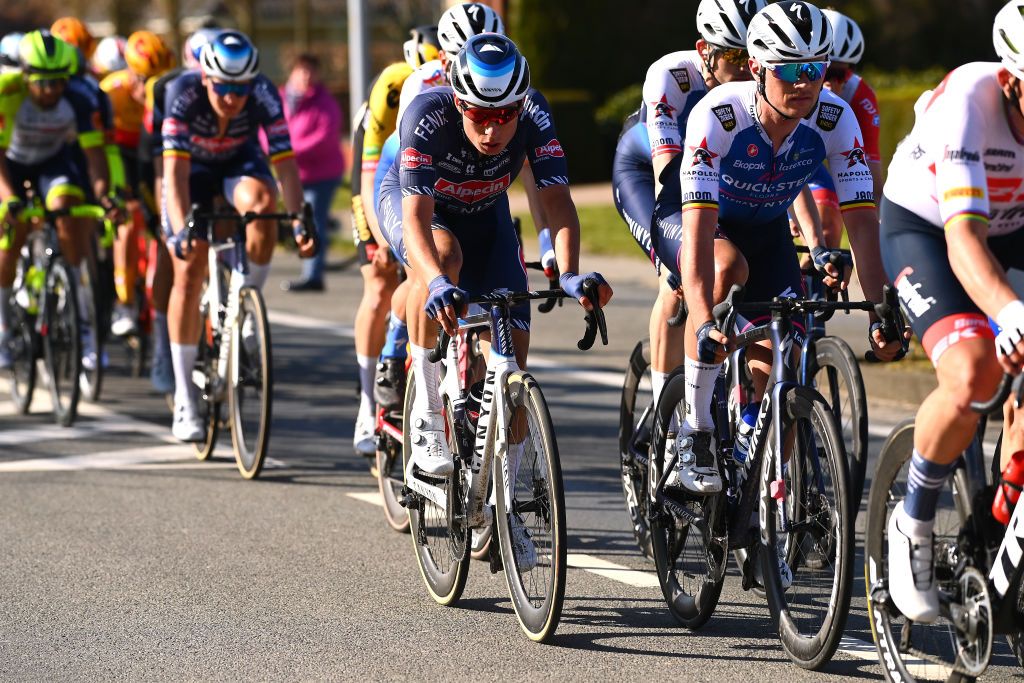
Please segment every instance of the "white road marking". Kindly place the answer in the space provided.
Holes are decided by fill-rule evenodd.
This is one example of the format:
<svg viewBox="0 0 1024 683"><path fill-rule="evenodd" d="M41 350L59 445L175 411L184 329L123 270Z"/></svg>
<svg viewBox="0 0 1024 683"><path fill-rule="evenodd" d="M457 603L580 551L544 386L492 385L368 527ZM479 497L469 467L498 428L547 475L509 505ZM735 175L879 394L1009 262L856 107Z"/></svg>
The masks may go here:
<svg viewBox="0 0 1024 683"><path fill-rule="evenodd" d="M142 448L134 448L77 455L11 461L0 463L0 473L107 469L123 469L135 467L143 464L162 463L187 460L195 460L191 447L179 444L172 446L167 445Z"/></svg>
<svg viewBox="0 0 1024 683"><path fill-rule="evenodd" d="M355 492L347 493L346 495L354 499L377 506L384 507L384 502L378 490L373 492Z"/></svg>
<svg viewBox="0 0 1024 683"><path fill-rule="evenodd" d="M582 569L590 573L617 581L632 586L646 588L659 588L659 583L657 577L653 572L638 571L590 555L574 553L567 553L567 565L572 568Z"/></svg>

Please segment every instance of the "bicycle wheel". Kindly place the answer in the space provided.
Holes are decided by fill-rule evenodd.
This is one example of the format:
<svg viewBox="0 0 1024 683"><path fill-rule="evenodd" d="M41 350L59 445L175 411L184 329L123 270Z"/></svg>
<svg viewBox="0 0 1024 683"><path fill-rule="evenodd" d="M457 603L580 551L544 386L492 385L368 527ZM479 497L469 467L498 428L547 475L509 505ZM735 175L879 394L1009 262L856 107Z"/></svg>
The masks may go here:
<svg viewBox="0 0 1024 683"><path fill-rule="evenodd" d="M96 355L93 367L87 368L85 363L82 364L79 381L82 395L88 401L95 402L99 400L103 381L103 359L106 336L104 328L101 299L104 296L96 262L90 257L85 257L80 268L81 279L76 285L86 290L83 299L86 303L86 310L81 312L83 317L81 335L92 335Z"/></svg>
<svg viewBox="0 0 1024 683"><path fill-rule="evenodd" d="M62 426L70 426L76 417L79 398L79 380L82 360L76 284L63 260L54 257L47 270L44 290L46 299L43 306L44 313L42 343L46 369L48 376L55 421Z"/></svg>
<svg viewBox="0 0 1024 683"><path fill-rule="evenodd" d="M889 518L898 503L905 498L911 457L913 452L914 426L911 418L894 427L882 448L870 490L865 543L865 577L868 595L869 620L880 663L887 679L893 681L941 681L965 678L956 668L960 650L955 626L942 615L932 624L908 622L891 603L888 593L888 552L887 533ZM935 579L941 592L958 595L957 564L965 554L959 542L971 510L963 468L957 468L939 495L934 530Z"/></svg>
<svg viewBox="0 0 1024 683"><path fill-rule="evenodd" d="M866 394L858 363L848 344L841 338L827 336L816 341L817 372L814 377L814 387L828 401L842 434L848 465L848 483L851 496L851 512L854 520L859 513L863 495L868 443L868 414Z"/></svg>
<svg viewBox="0 0 1024 683"><path fill-rule="evenodd" d="M505 459L494 458L493 473L497 504L496 513L499 546L513 607L523 630L532 641L544 642L554 634L560 619L564 595L566 571L566 537L564 499L560 462L551 418L540 388L532 376L524 372L515 372L508 376L505 388L511 409L509 453ZM528 535L533 547L532 555L512 538L516 533Z"/></svg>
<svg viewBox="0 0 1024 683"><path fill-rule="evenodd" d="M10 379L9 383L12 401L20 414L25 415L29 413L36 381L36 370L37 350L35 330L35 317L12 300L10 307L12 318L11 336L8 347L11 359Z"/></svg>
<svg viewBox="0 0 1024 683"><path fill-rule="evenodd" d="M664 503L651 503L651 533L652 549L660 586L670 613L683 627L697 629L708 621L716 608L723 587L727 557L727 535L725 528L723 496L703 497L671 497L659 490ZM666 465L664 461L668 434L683 420L685 413L685 378L682 371L675 371L667 378L656 412L653 429L649 477L660 476ZM650 492L645 492L644 497L650 499Z"/></svg>
<svg viewBox="0 0 1024 683"><path fill-rule="evenodd" d="M200 309L200 333L197 342L197 358L192 372L196 384L199 388L197 404L197 409L202 421L206 425L204 441L193 443L194 454L198 460L206 460L212 455L218 439L223 409L223 403L220 399L216 388L219 382L217 367L219 355L219 340L212 325L207 304L203 303ZM170 407L173 412L173 400Z"/></svg>
<svg viewBox="0 0 1024 683"><path fill-rule="evenodd" d="M649 340L640 340L632 351L626 371L620 403L619 441L621 478L626 507L635 539L643 555L652 558L651 533L648 522L648 496L647 473L654 408L649 381L650 355Z"/></svg>
<svg viewBox="0 0 1024 683"><path fill-rule="evenodd" d="M232 440L238 469L244 478L251 479L258 476L262 468L269 443L272 414L272 366L270 328L262 295L258 289L246 287L240 291L238 323L237 329L232 331L232 349L229 355L231 366L229 372L229 410Z"/></svg>
<svg viewBox="0 0 1024 683"><path fill-rule="evenodd" d="M415 494L408 508L411 535L418 566L429 593L437 603L447 606L456 603L461 596L467 582L470 559L468 550L470 531L457 521L465 488L465 470L457 461L455 471L444 481L428 480L444 492L447 506L457 505L456 511L449 511L424 496ZM410 476L411 440L410 430L405 428L403 436L403 469L406 479ZM410 415L415 393L415 379L411 368L408 375L403 415ZM454 431L449 412L445 410L446 432L449 436L449 448L455 447L452 442Z"/></svg>
<svg viewBox="0 0 1024 683"><path fill-rule="evenodd" d="M379 489L383 502L385 517L390 527L399 532L407 532L409 528L409 514L406 508L401 504L403 483L402 462L402 444L389 435L384 435L382 439L383 447L378 447L376 454L377 476ZM400 417L393 412L387 418L394 424L401 425Z"/></svg>
<svg viewBox="0 0 1024 683"><path fill-rule="evenodd" d="M789 452L786 505L790 526L783 536L776 502L769 491L762 491L760 505L767 506L767 514L761 512L769 544L757 546L770 610L777 624L784 650L793 662L804 668L815 670L829 662L839 644L848 615L852 589L854 547L846 464L841 435L829 406L818 393L809 387L794 386L784 394L780 408L783 443ZM792 573L792 585L783 589L778 569L776 548L780 541L785 548L786 558ZM776 478L775 458L766 447L762 465L762 482L770 482ZM770 446L777 426L773 424L768 433Z"/></svg>

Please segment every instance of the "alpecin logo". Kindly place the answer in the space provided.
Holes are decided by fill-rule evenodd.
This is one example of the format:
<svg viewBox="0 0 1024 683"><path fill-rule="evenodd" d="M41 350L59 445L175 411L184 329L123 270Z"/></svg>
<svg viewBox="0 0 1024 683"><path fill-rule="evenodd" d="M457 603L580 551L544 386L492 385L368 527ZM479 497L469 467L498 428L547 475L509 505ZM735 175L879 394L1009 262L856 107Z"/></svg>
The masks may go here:
<svg viewBox="0 0 1024 683"><path fill-rule="evenodd" d="M429 167L432 165L432 156L420 152L414 148L410 147L403 150L401 157L401 169L415 169L422 166Z"/></svg>
<svg viewBox="0 0 1024 683"><path fill-rule="evenodd" d="M502 177L491 181L471 180L458 183L440 177L436 182L434 188L437 192L456 199L465 203L476 203L507 190L510 184L510 174L506 174Z"/></svg>
<svg viewBox="0 0 1024 683"><path fill-rule="evenodd" d="M548 157L564 157L564 152L558 140L553 138L543 146L535 147L534 154L537 159Z"/></svg>

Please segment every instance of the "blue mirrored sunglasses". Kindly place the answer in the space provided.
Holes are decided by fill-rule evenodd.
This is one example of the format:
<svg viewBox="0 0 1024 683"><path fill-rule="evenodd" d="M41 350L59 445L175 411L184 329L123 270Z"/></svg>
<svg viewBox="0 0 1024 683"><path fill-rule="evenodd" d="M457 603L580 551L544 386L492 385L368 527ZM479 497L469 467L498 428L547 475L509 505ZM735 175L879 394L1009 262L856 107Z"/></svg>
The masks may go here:
<svg viewBox="0 0 1024 683"><path fill-rule="evenodd" d="M802 76L806 75L809 81L816 81L822 79L829 62L808 62L804 63L767 64L767 67L778 79L791 84L798 82Z"/></svg>
<svg viewBox="0 0 1024 683"><path fill-rule="evenodd" d="M240 97L249 95L252 89L252 82L246 82L239 83L233 82L222 82L212 81L212 87L217 95L223 97L229 95L234 95Z"/></svg>

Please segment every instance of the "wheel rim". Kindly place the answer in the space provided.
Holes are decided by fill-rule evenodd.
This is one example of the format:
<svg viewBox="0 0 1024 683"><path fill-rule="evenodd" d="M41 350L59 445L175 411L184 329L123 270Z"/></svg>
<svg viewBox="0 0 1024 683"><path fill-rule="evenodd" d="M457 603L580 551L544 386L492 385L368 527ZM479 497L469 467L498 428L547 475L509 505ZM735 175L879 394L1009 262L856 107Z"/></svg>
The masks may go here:
<svg viewBox="0 0 1024 683"><path fill-rule="evenodd" d="M270 418L270 344L262 308L253 290L246 290L242 294L238 325L232 351L236 372L232 389L233 421L236 451L244 474L255 475L262 463L268 437ZM246 344L242 331L251 326L255 343Z"/></svg>
<svg viewBox="0 0 1024 683"><path fill-rule="evenodd" d="M79 380L80 358L77 319L77 303L72 296L74 292L62 270L54 269L50 282L48 309L48 322L45 343L49 350L49 359L48 368L54 401L54 408L59 413L67 413L72 409L74 401L74 388Z"/></svg>

